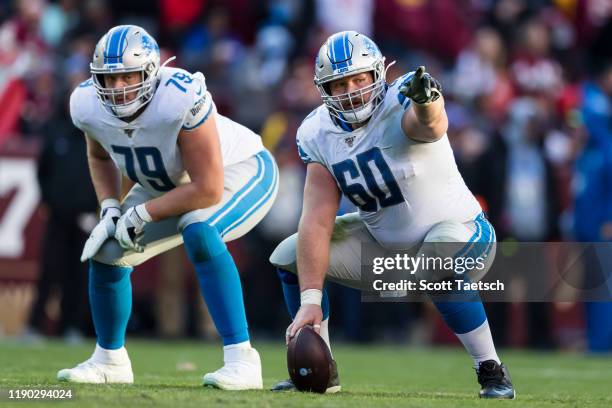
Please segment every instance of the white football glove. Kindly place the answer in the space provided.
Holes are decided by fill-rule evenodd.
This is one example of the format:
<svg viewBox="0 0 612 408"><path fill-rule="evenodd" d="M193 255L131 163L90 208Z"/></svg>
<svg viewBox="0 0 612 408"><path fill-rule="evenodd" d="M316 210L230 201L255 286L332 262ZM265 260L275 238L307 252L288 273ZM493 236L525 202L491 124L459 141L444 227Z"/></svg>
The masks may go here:
<svg viewBox="0 0 612 408"><path fill-rule="evenodd" d="M113 237L115 233L115 227L118 220L121 216L120 204L118 200L109 198L102 201L101 206L100 220L94 228L84 246L80 260L83 262L93 257L98 251L104 242L109 238Z"/></svg>
<svg viewBox="0 0 612 408"><path fill-rule="evenodd" d="M130 208L118 219L115 233L115 237L119 243L123 248L139 252L143 252L145 248L138 243L142 238L145 225L152 220L146 209L144 204L141 204Z"/></svg>

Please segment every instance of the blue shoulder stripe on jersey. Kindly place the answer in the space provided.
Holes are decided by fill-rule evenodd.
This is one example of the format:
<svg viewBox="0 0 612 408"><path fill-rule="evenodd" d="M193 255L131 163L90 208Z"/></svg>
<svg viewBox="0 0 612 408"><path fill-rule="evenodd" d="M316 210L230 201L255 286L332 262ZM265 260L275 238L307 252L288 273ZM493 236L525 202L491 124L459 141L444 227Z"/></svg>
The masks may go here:
<svg viewBox="0 0 612 408"><path fill-rule="evenodd" d="M198 127L206 121L212 111L213 106L212 102L207 112L201 120L195 125L191 127L182 126L182 129L187 130L192 130Z"/></svg>
<svg viewBox="0 0 612 408"><path fill-rule="evenodd" d="M298 149L298 153L302 161L306 164L313 162L313 161L310 157L302 148L298 139L296 139L297 149Z"/></svg>
<svg viewBox="0 0 612 408"><path fill-rule="evenodd" d="M407 109L410 104L410 99L406 97L406 96L399 92L399 87L400 87L406 83L411 80L414 73L410 73L408 74L403 75L405 76L398 78L402 81L401 82L398 87L398 95L397 93L398 102L405 108L403 109ZM390 85L394 86L393 85L397 80Z"/></svg>

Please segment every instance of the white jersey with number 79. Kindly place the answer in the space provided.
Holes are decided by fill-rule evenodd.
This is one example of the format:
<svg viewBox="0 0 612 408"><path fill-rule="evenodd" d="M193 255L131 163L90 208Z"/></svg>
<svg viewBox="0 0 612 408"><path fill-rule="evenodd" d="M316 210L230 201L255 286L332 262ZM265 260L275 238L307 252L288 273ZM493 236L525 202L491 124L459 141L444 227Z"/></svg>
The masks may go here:
<svg viewBox="0 0 612 408"><path fill-rule="evenodd" d="M159 80L155 94L139 116L130 122L126 122L111 114L99 101L91 79L82 83L73 91L70 101L70 108L73 124L103 146L117 166L125 176L140 184L148 191L158 196L190 180L183 165L177 141L180 130L193 130L206 121L210 115L214 115L218 129L224 167L243 161L263 150L263 145L260 137L249 129L217 113L211 96L206 87L204 76L200 73L193 74L178 68L165 67L160 69Z"/></svg>

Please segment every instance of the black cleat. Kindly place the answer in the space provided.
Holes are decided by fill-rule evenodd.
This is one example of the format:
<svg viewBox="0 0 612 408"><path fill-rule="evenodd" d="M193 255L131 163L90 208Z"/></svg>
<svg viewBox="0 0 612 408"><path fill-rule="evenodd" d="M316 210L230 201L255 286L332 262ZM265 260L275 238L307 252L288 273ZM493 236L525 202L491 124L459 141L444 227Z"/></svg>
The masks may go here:
<svg viewBox="0 0 612 408"><path fill-rule="evenodd" d="M325 394L331 394L339 392L341 389L341 385L340 385L336 361L332 359L332 366L330 379ZM274 385L271 389L273 391L283 392L284 391L297 391L297 389L290 378L279 382Z"/></svg>
<svg viewBox="0 0 612 408"><path fill-rule="evenodd" d="M506 367L503 363L501 365L493 360L488 360L480 363L477 372L478 381L482 388L479 393L480 398L505 399L515 399L515 391L508 371Z"/></svg>

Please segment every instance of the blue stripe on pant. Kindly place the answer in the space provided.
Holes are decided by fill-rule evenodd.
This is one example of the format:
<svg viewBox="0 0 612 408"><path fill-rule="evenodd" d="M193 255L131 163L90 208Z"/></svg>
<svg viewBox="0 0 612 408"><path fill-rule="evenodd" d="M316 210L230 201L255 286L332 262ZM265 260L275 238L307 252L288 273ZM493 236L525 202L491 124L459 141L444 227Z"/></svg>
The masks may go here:
<svg viewBox="0 0 612 408"><path fill-rule="evenodd" d="M278 171L274 159L268 151L264 150L255 156L258 162L258 169L256 175L248 181L246 185L234 195L231 200L214 214L205 221L213 226L218 230L222 237L240 226L252 215L272 198L278 181Z"/></svg>
<svg viewBox="0 0 612 408"><path fill-rule="evenodd" d="M488 255L492 248L495 241L495 234L493 228L484 215L484 213L480 213L475 219L476 230L464 247L454 256L457 257L471 257L475 259L479 256Z"/></svg>
<svg viewBox="0 0 612 408"><path fill-rule="evenodd" d="M434 304L442 316L448 326L457 334L467 333L481 326L486 320L486 314L481 300L478 291L463 291L458 295L466 301L434 301ZM476 231L472 236L469 241L456 255L456 257L470 257L475 258L489 254L495 242L495 234L493 228L482 212L475 218Z"/></svg>

